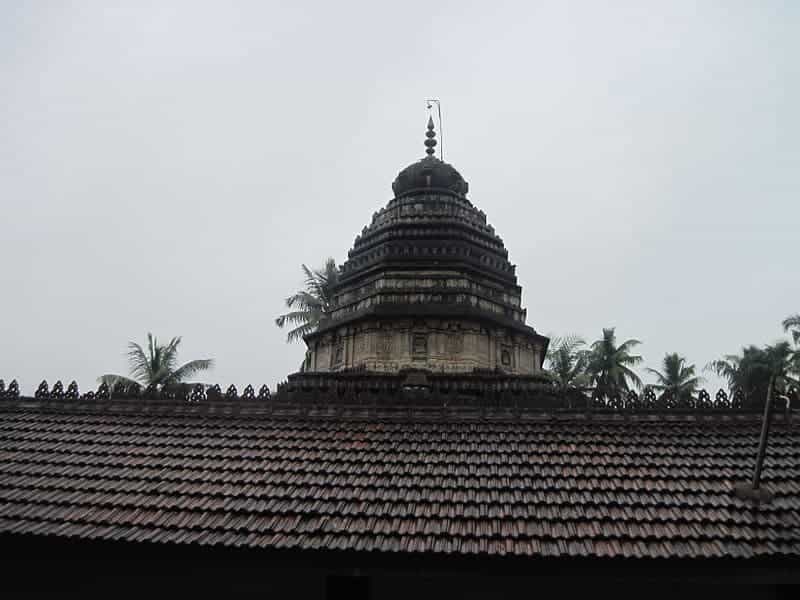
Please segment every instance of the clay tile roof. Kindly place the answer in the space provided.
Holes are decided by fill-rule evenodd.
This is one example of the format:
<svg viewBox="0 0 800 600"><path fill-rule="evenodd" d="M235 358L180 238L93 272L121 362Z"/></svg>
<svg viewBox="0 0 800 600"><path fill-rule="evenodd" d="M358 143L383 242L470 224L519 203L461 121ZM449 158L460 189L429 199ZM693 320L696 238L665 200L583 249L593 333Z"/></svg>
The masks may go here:
<svg viewBox="0 0 800 600"><path fill-rule="evenodd" d="M733 495L733 486L751 478L760 429L758 415L669 419L653 414L624 418L578 415L521 414L511 418L432 416L407 411L393 416L376 411L275 411L263 409L212 410L182 405L153 407L76 402L52 403L24 400L0 402L0 532L94 539L252 547L377 552L556 557L638 557L661 558L800 556L800 429L778 414L771 431L762 482L775 496L770 503L755 506Z"/></svg>

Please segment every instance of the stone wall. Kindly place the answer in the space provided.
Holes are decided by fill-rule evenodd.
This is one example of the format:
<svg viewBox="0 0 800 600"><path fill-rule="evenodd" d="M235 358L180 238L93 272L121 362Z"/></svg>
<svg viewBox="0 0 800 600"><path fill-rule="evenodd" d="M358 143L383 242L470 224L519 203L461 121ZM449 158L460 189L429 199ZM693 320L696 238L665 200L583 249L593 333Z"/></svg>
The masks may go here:
<svg viewBox="0 0 800 600"><path fill-rule="evenodd" d="M453 319L409 319L364 321L328 332L311 341L306 364L307 371L326 372L357 368L364 368L370 371L392 373L407 368L425 369L436 372L465 373L478 369L499 369L509 374L530 375L539 373L544 347L539 339L505 328L490 328L472 321Z"/></svg>

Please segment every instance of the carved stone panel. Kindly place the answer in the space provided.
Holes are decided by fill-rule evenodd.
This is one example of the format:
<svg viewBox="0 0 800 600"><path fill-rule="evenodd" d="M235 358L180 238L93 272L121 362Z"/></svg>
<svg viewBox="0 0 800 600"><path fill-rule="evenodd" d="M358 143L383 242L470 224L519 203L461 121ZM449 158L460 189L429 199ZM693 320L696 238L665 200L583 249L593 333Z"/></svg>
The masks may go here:
<svg viewBox="0 0 800 600"><path fill-rule="evenodd" d="M362 356L368 352L368 335L365 333L360 333L357 337L356 350L358 354Z"/></svg>
<svg viewBox="0 0 800 600"><path fill-rule="evenodd" d="M333 345L332 366L338 366L342 364L344 359L344 339L338 338Z"/></svg>
<svg viewBox="0 0 800 600"><path fill-rule="evenodd" d="M500 350L500 363L504 368L509 369L513 367L512 348L510 345L502 344Z"/></svg>
<svg viewBox="0 0 800 600"><path fill-rule="evenodd" d="M464 337L462 333L456 331L452 331L447 335L446 344L446 353L452 356L457 355L462 353L464 348Z"/></svg>
<svg viewBox="0 0 800 600"><path fill-rule="evenodd" d="M428 346L427 335L423 333L414 333L412 339L412 355L413 359L427 359L428 353Z"/></svg>
<svg viewBox="0 0 800 600"><path fill-rule="evenodd" d="M390 358L392 353L392 331L382 331L378 333L378 339L377 354L379 358L386 359Z"/></svg>

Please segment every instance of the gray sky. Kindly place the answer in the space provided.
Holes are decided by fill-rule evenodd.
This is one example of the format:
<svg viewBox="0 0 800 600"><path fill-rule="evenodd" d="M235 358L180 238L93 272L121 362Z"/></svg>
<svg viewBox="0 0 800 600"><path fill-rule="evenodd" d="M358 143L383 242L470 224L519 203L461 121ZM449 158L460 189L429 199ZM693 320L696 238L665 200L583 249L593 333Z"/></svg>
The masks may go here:
<svg viewBox="0 0 800 600"><path fill-rule="evenodd" d="M148 330L163 338L183 335L182 359L214 357L218 367L205 379L222 384L273 384L298 367L304 352L272 324L286 296L302 285L300 262L320 265L329 254L342 263L357 233L391 197L390 184L400 169L423 156L426 97L442 98L445 158L466 176L472 202L485 211L516 263L529 323L544 334L577 333L596 340L603 326L616 326L620 338L639 337L646 366L657 367L665 352L678 351L700 366L747 343L768 343L781 337L780 320L800 309L800 168L800 2L396 2L134 1L28 2L4 0L0 5L0 376L32 392L41 379L77 379L83 390L104 372L126 373L127 340L143 341Z"/></svg>

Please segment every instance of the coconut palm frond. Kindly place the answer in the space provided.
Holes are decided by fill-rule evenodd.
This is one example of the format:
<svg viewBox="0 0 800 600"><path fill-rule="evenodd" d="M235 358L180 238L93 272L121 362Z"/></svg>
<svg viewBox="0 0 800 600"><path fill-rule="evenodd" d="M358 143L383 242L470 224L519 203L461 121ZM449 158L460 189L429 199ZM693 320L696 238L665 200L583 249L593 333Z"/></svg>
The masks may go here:
<svg viewBox="0 0 800 600"><path fill-rule="evenodd" d="M181 342L181 337L173 337L168 344L161 349L160 362L159 367L165 368L167 371L172 372L177 364L177 357L178 347Z"/></svg>
<svg viewBox="0 0 800 600"><path fill-rule="evenodd" d="M140 345L134 342L129 342L128 347L128 358L132 377L146 385L150 383L151 375L151 360ZM152 341L151 334L148 334L148 340L150 343L150 350L152 353Z"/></svg>
<svg viewBox="0 0 800 600"><path fill-rule="evenodd" d="M309 292L301 291L287 297L285 301L287 308L294 308L302 310L306 310L312 308L320 308L323 304L322 300L318 297Z"/></svg>
<svg viewBox="0 0 800 600"><path fill-rule="evenodd" d="M681 387L688 388L695 390L705 383L704 378L699 377L695 377L684 380Z"/></svg>
<svg viewBox="0 0 800 600"><path fill-rule="evenodd" d="M298 326L287 332L287 342L291 342L302 338L316 329L321 321L329 314L331 307L333 290L338 283L339 271L334 258L328 258L321 269L312 269L305 264L301 265L305 280L305 289L297 292L286 299L286 307L294 310L279 316L275 319L276 326L282 328L290 324Z"/></svg>
<svg viewBox="0 0 800 600"><path fill-rule="evenodd" d="M739 389L743 391L746 402L752 405L761 405L766 398L770 380L774 378L778 391L784 391L794 383L800 352L787 341L782 341L762 348L752 345L744 347L740 355L727 355L708 364L706 368L726 380L730 390Z"/></svg>
<svg viewBox="0 0 800 600"><path fill-rule="evenodd" d="M214 364L213 359L201 359L188 362L172 372L165 379L165 383L178 383L183 382L200 372L213 368Z"/></svg>
<svg viewBox="0 0 800 600"><path fill-rule="evenodd" d="M288 324L306 323L314 318L313 311L309 310L303 310L301 311L294 311L280 316L275 319L275 322L278 327L283 327Z"/></svg>
<svg viewBox="0 0 800 600"><path fill-rule="evenodd" d="M653 375L657 377L657 381L655 384L651 384L652 387L657 388L665 387L667 383L667 378L659 371L655 369L650 368L646 368L645 371L646 371Z"/></svg>
<svg viewBox="0 0 800 600"><path fill-rule="evenodd" d="M586 368L588 360L588 352L584 349L585 341L577 335L562 336L552 338L546 357L547 365L547 374L562 392L568 390L589 385L589 377L586 372Z"/></svg>
<svg viewBox="0 0 800 600"><path fill-rule="evenodd" d="M577 335L573 334L559 337L553 337L549 345L548 354L565 351L573 353L585 346L586 343L584 339Z"/></svg>
<svg viewBox="0 0 800 600"><path fill-rule="evenodd" d="M287 341L291 342L294 341L303 339L307 335L312 332L316 330L316 325L310 323L306 323L295 328L291 330L287 333Z"/></svg>
<svg viewBox="0 0 800 600"><path fill-rule="evenodd" d="M629 339L624 342L617 347L618 352L627 353L636 346L641 345L641 341L634 339Z"/></svg>
<svg viewBox="0 0 800 600"><path fill-rule="evenodd" d="M329 258L322 269L312 271L303 264L303 269L306 274L306 284L310 294L316 298L321 306L327 311L332 299L332 289L338 282L338 276L339 272L334 259Z"/></svg>
<svg viewBox="0 0 800 600"><path fill-rule="evenodd" d="M174 337L165 345L159 344L156 337L148 332L147 337L147 343L145 348L134 342L129 342L127 355L132 379L115 375L105 375L100 378L112 384L122 380L125 384L136 383L143 386L158 385L180 381L201 370L210 369L214 362L209 359L189 362L179 368L175 369L178 359L178 351L182 337Z"/></svg>
<svg viewBox="0 0 800 600"><path fill-rule="evenodd" d="M656 376L657 382L650 386L656 389L670 393L677 397L685 398L694 394L703 380L695 375L695 366L687 363L685 358L676 353L666 354L662 362L662 371L649 368L645 370Z"/></svg>
<svg viewBox="0 0 800 600"><path fill-rule="evenodd" d="M618 370L618 377L617 382L619 387L627 392L631 384L637 389L642 389L642 382L639 376L631 369L624 365L619 365Z"/></svg>
<svg viewBox="0 0 800 600"><path fill-rule="evenodd" d="M638 365L642 362L642 357L629 353L632 349L641 343L638 339L630 339L618 345L616 339L615 328L604 328L602 337L591 344L588 355L586 371L591 376L591 380L601 393L605 394L629 390L631 385L637 388L642 388L641 380L631 367Z"/></svg>
<svg viewBox="0 0 800 600"><path fill-rule="evenodd" d="M155 385L162 385L167 382L168 379L172 372L165 366L160 366L157 370L152 373L148 385L154 384Z"/></svg>
<svg viewBox="0 0 800 600"><path fill-rule="evenodd" d="M782 325L784 331L791 334L794 345L800 345L800 313L789 316L783 320Z"/></svg>

